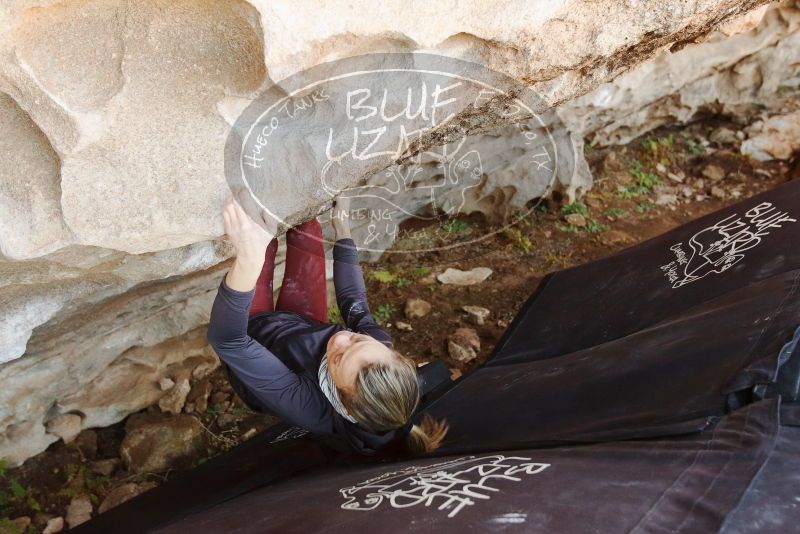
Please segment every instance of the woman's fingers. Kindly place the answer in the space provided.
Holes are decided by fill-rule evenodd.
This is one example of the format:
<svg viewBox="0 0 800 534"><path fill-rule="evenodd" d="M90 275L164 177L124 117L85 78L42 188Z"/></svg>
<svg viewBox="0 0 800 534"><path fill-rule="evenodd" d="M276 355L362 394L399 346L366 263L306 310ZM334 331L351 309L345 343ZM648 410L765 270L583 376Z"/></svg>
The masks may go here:
<svg viewBox="0 0 800 534"><path fill-rule="evenodd" d="M250 222L253 222L250 217L244 209L235 194L232 203L232 208L235 214L236 220L239 225L245 225Z"/></svg>
<svg viewBox="0 0 800 534"><path fill-rule="evenodd" d="M228 219L229 224L232 231L238 228L238 224L235 212L232 205L227 205L224 212Z"/></svg>
<svg viewBox="0 0 800 534"><path fill-rule="evenodd" d="M234 244L242 247L247 242L252 242L258 244L265 240L264 247L274 237L277 231L277 222L268 216L262 215L263 223L250 217L238 199L237 193L232 191L229 195L223 208L223 216L226 233Z"/></svg>
<svg viewBox="0 0 800 534"><path fill-rule="evenodd" d="M237 217L239 218L240 222L244 222L248 216L242 207L238 200L234 200L234 209L236 212Z"/></svg>
<svg viewBox="0 0 800 534"><path fill-rule="evenodd" d="M230 193L227 198L225 203L223 207L223 216L228 226L226 228L226 234L233 228L233 224L235 223L235 219L233 205L234 198L232 193Z"/></svg>
<svg viewBox="0 0 800 534"><path fill-rule="evenodd" d="M244 209L233 192L229 198L229 202L225 207L225 213L227 213L228 219L232 229L235 231L239 231L250 232L252 227L257 227L258 223L250 217Z"/></svg>
<svg viewBox="0 0 800 534"><path fill-rule="evenodd" d="M231 217L231 213L229 209L226 206L226 208L222 210L222 219L225 223L225 230L226 232L232 229L233 225L233 221Z"/></svg>
<svg viewBox="0 0 800 534"><path fill-rule="evenodd" d="M237 229L241 227L245 221L244 217L246 217L238 202L235 197L232 200L230 209L231 213L232 222L237 225Z"/></svg>

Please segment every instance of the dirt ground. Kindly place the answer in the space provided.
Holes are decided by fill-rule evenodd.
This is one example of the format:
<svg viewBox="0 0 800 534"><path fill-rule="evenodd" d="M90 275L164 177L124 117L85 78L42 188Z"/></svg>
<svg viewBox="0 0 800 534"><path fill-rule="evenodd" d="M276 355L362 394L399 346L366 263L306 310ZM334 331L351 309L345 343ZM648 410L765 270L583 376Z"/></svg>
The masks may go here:
<svg viewBox="0 0 800 534"><path fill-rule="evenodd" d="M371 309L392 334L397 348L420 363L442 359L456 376L469 372L485 361L513 316L547 273L587 262L610 254L798 176L798 164L780 162L756 162L740 155L735 133L740 127L720 121L704 121L679 129L661 129L626 146L604 149L584 148L596 181L592 190L573 205L557 195L529 209L510 215L506 221L488 221L481 215L465 216L422 227L417 223L402 227L395 251L424 241L433 246L472 242L462 247L417 254L386 254L379 262L363 265ZM60 441L18 468L9 469L0 464L0 532L40 532L49 519L65 515L68 504L75 496L88 495L95 511L114 488L133 481L141 492L168 479L172 471L131 473L119 462L119 447L125 434L123 421L110 427L85 431L69 446ZM207 410L196 415L207 432L197 444L198 453L193 466L227 450L274 423L274 418L251 412L232 394L222 368L205 378L213 384ZM447 337L460 327L474 328L480 338L480 350L476 359L463 363L450 358L447 347ZM491 267L490 278L473 286L443 285L434 276L449 267L465 270L475 267ZM408 320L402 311L408 298L424 299L432 305L427 316ZM487 308L492 313L482 326L471 324L461 308L467 304ZM111 460L115 468L106 470L96 468L101 460ZM472 237L497 233L473 244ZM398 322L410 325L411 330L398 329ZM721 127L728 127L730 135L719 134Z"/></svg>

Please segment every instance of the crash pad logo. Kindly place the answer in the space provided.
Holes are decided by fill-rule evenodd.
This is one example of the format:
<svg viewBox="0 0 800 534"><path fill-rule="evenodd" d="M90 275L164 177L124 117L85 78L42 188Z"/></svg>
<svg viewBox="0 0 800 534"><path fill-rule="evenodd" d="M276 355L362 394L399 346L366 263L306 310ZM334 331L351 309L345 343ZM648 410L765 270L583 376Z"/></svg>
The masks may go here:
<svg viewBox="0 0 800 534"><path fill-rule="evenodd" d="M547 107L533 91L520 81L477 64L449 57L423 53L401 54L370 54L329 62L297 73L265 90L241 111L227 139L225 157L225 176L233 191L246 191L243 207L254 220L276 223L283 229L315 214L324 223L329 220L334 197L349 197L351 207L347 215L358 249L381 253L401 236L400 223L412 219L415 232L408 232L410 243L397 253L410 253L462 246L503 230L495 226L489 235L432 230L427 234L419 228L441 229L446 217L465 215L489 204L499 211L509 209L510 225L537 206L526 201L548 196L554 186L557 172L569 175L574 171L574 143L554 112L539 115Z"/></svg>
<svg viewBox="0 0 800 534"><path fill-rule="evenodd" d="M691 237L686 244L679 242L669 248L676 255L674 260L660 267L674 289L703 278L710 274L718 274L726 271L741 261L745 256L747 251L759 245L764 237L770 234L773 229L782 228L784 224L798 222L788 212L779 210L771 202L763 202L745 212L744 215L733 214L698 232Z"/></svg>
<svg viewBox="0 0 800 534"><path fill-rule="evenodd" d="M498 455L480 457L470 456L426 466L416 466L388 473L340 490L346 502L340 507L346 510L361 511L374 510L383 504L392 508L407 508L417 506L436 506L438 510L446 511L449 518L454 517L464 508L489 499L500 491L505 483L522 481L522 476L539 474L548 468L550 464L532 462L530 458Z"/></svg>

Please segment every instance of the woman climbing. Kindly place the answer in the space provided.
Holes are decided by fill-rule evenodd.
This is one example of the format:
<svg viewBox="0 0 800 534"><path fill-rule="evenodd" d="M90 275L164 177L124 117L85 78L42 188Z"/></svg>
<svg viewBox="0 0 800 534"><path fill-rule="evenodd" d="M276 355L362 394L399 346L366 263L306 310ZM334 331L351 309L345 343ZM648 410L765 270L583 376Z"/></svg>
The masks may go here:
<svg viewBox="0 0 800 534"><path fill-rule="evenodd" d="M310 431L336 448L367 454L420 454L437 449L447 431L447 425L426 415L417 426L409 421L420 400L420 385L415 362L395 350L390 335L374 319L368 307L364 282L348 223L349 199L340 198L335 201L332 220L335 234L333 253L336 300L345 325L328 323L324 256L321 225L315 218L289 230L286 235L287 249L284 278L277 304L273 306L273 271L278 242L272 233L252 220L231 194L223 208L224 229L235 250L235 263L222 279L211 312L207 339L222 361L235 392L253 410L277 415L284 421Z"/></svg>

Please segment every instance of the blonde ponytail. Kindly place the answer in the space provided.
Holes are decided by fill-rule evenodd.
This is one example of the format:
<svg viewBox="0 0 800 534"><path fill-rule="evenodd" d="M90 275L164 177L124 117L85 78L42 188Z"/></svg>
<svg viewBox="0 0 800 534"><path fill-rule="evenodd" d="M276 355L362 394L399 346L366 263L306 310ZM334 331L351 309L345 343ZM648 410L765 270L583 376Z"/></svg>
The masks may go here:
<svg viewBox="0 0 800 534"><path fill-rule="evenodd" d="M410 419L419 404L421 392L417 367L413 360L394 350L395 361L391 363L368 364L362 367L357 375L354 393L340 392L340 397L343 405L350 415L363 426L375 432L384 432L401 427ZM413 425L406 439L406 448L413 454L424 454L433 451L439 447L448 430L448 425L444 420L439 421L425 413L419 425Z"/></svg>
<svg viewBox="0 0 800 534"><path fill-rule="evenodd" d="M425 414L419 425L413 425L407 439L407 448L414 454L419 455L432 452L438 448L443 440L448 431L449 427L445 420L437 420L428 414Z"/></svg>

